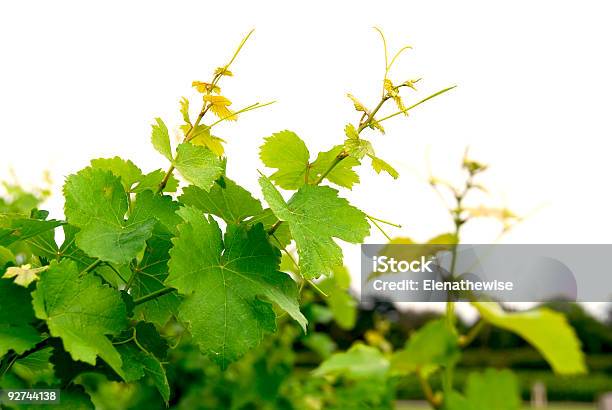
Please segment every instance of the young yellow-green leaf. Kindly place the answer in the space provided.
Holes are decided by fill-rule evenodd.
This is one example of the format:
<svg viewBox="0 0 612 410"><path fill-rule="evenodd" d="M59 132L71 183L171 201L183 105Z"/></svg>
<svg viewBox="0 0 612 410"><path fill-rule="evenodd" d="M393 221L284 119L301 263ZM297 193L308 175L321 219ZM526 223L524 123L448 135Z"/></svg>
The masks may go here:
<svg viewBox="0 0 612 410"><path fill-rule="evenodd" d="M389 362L378 349L359 343L355 343L348 351L333 354L330 358L326 360L317 368L313 372L313 376L324 376L328 375L337 376L343 376L354 380L365 379L380 379L385 377L389 369Z"/></svg>
<svg viewBox="0 0 612 410"><path fill-rule="evenodd" d="M180 112L184 121L186 125L191 125L191 122L189 112L189 101L186 97L182 97L180 101Z"/></svg>
<svg viewBox="0 0 612 410"><path fill-rule="evenodd" d="M33 282L39 279L39 274L48 268L45 266L36 268L32 268L30 264L26 264L19 267L9 267L1 278L8 278L6 279L15 278L14 283L18 285L26 288Z"/></svg>
<svg viewBox="0 0 612 410"><path fill-rule="evenodd" d="M246 218L264 212L260 202L256 199L246 190L225 176L222 180L224 185L218 182L207 192L195 186L186 187L179 199L183 204L193 206L199 209L205 213L215 215L220 217L227 222L237 224L241 222Z"/></svg>
<svg viewBox="0 0 612 410"><path fill-rule="evenodd" d="M347 97L353 102L355 110L359 111L360 112L369 113L369 112L363 103L362 103L355 97L352 94L348 93L347 92Z"/></svg>
<svg viewBox="0 0 612 410"><path fill-rule="evenodd" d="M232 104L230 100L225 97L218 95L207 95L209 94L203 96L204 101L210 104L210 110L221 119L234 121L237 120L237 115L232 112L228 107Z"/></svg>
<svg viewBox="0 0 612 410"><path fill-rule="evenodd" d="M141 170L130 160L125 160L119 157L114 157L112 158L100 158L91 160L91 166L94 168L111 171L115 176L120 177L123 185L126 192L130 192L132 186L136 183L141 181L143 177Z"/></svg>
<svg viewBox="0 0 612 410"><path fill-rule="evenodd" d="M345 127L345 134L348 139L360 139L359 134L353 124L347 124Z"/></svg>
<svg viewBox="0 0 612 410"><path fill-rule="evenodd" d="M145 241L150 237L153 228L157 221L136 204L135 210L126 221L125 216L128 209L128 197L121 183L120 179L108 171L94 168L86 168L68 177L64 186L65 204L65 214L69 223L81 229L76 235L77 246L91 256L106 261L123 264L128 262L144 249Z"/></svg>
<svg viewBox="0 0 612 410"><path fill-rule="evenodd" d="M568 323L564 315L545 308L540 308L526 312L508 313L503 311L499 304L492 302L472 302L473 306L478 310L483 319L498 327L515 333L522 337L540 352L557 374L568 375L585 373L586 369L583 352L580 347L580 342L573 329Z"/></svg>
<svg viewBox="0 0 612 410"><path fill-rule="evenodd" d="M192 83L192 87L196 88L197 91L203 94L218 93L220 92L220 88L217 86L210 83L199 81L193 81Z"/></svg>
<svg viewBox="0 0 612 410"><path fill-rule="evenodd" d="M376 119L372 118L369 123L369 127L372 129L378 130L382 134L384 135L385 134L385 130L383 127Z"/></svg>
<svg viewBox="0 0 612 410"><path fill-rule="evenodd" d="M305 184L305 175L308 168L310 154L304 142L292 131L285 130L274 134L266 139L260 150L260 158L267 167L278 169L270 177L278 186L284 189L292 190L297 189Z"/></svg>
<svg viewBox="0 0 612 410"><path fill-rule="evenodd" d="M80 276L75 262L65 259L59 263L53 261L47 271L42 274L36 289L32 294L34 310L37 318L45 320L52 336L61 338L65 349L69 352L74 360L79 360L95 366L98 355L119 375L123 375L121 357L107 336L116 335L127 325L125 305L118 292L103 284L98 276L90 274Z"/></svg>
<svg viewBox="0 0 612 410"><path fill-rule="evenodd" d="M174 164L176 168L187 181L207 191L211 188L214 183L221 175L223 171L222 163L218 156L214 154L211 150L201 146L197 146L189 143L181 143L177 149L177 155Z"/></svg>
<svg viewBox="0 0 612 410"><path fill-rule="evenodd" d="M173 240L174 246L170 252L169 275L165 282L169 286L177 288L185 297L179 311L179 318L188 323L194 340L204 352L224 368L259 343L265 334L276 331L276 317L270 301L275 303L297 321L305 331L307 322L299 309L297 287L294 281L286 274L278 271L280 256L279 250L271 246L261 224L256 225L249 229L243 225L229 225L224 240L218 225L213 218L205 218L200 211L192 207L184 207L178 211L186 223L179 225L179 236Z"/></svg>
<svg viewBox="0 0 612 410"><path fill-rule="evenodd" d="M198 125L192 133L190 140L192 144L206 147L216 154L218 156L222 156L224 153L224 148L222 144L226 142L222 139L211 135L209 127L204 125Z"/></svg>
<svg viewBox="0 0 612 410"><path fill-rule="evenodd" d="M343 265L342 251L333 238L337 238L348 242L361 243L368 234L370 227L363 212L349 204L346 199L338 197L338 191L329 187L305 185L286 203L274 185L265 177L261 177L259 181L265 198L277 218L288 223L292 236L296 242L299 256L300 271L305 278L310 279L329 274L336 268Z"/></svg>
<svg viewBox="0 0 612 410"><path fill-rule="evenodd" d="M387 173L395 179L399 178L399 174L393 167L383 160L373 155L368 155L371 159L372 167L378 175L381 171L385 171Z"/></svg>
<svg viewBox="0 0 612 410"><path fill-rule="evenodd" d="M351 189L353 185L359 183L359 175L352 169L361 164L355 157L346 157L333 168L332 171L327 174L326 179L337 185ZM309 180L311 183L315 181L325 172L326 172L337 157L343 150L343 146L338 145L328 151L319 153L316 160L312 163L309 175Z"/></svg>
<svg viewBox="0 0 612 410"><path fill-rule="evenodd" d="M465 396L470 405L472 410L520 410L522 406L518 381L516 377L511 371L506 369L500 370L490 368L482 372L473 372L469 374L465 389Z"/></svg>
<svg viewBox="0 0 612 410"><path fill-rule="evenodd" d="M32 307L30 294L25 288L15 285L12 281L0 278L0 357L2 357L11 350L15 351L17 354L21 354L33 347L43 339L31 324L35 319Z"/></svg>
<svg viewBox="0 0 612 410"><path fill-rule="evenodd" d="M358 138L349 138L345 140L343 148L348 152L351 157L361 160L364 156L369 155L374 155L374 150L370 142L364 139Z"/></svg>
<svg viewBox="0 0 612 410"><path fill-rule="evenodd" d="M170 140L168 130L165 124L161 118L155 118L156 124L152 124L152 133L151 140L153 145L155 149L170 161L172 161L172 153L170 144Z"/></svg>
<svg viewBox="0 0 612 410"><path fill-rule="evenodd" d="M405 348L395 353L391 360L391 368L394 373L402 375L410 374L420 368L430 371L440 366L447 366L456 362L459 358L460 353L457 336L450 331L445 321L441 319L428 323L411 336Z"/></svg>

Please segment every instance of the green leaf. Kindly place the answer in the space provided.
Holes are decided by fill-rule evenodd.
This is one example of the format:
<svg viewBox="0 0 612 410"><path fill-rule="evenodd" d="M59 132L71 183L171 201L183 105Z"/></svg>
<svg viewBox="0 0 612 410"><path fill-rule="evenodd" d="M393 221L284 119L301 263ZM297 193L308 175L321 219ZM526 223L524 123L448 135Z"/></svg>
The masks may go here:
<svg viewBox="0 0 612 410"><path fill-rule="evenodd" d="M11 280L0 279L0 357L4 356L9 350L14 350L17 354L21 354L33 347L43 339L31 324L35 318L31 303L31 297L27 289L16 285Z"/></svg>
<svg viewBox="0 0 612 410"><path fill-rule="evenodd" d="M348 242L361 243L368 234L370 227L363 212L352 206L344 199L337 196L338 191L329 187L305 185L286 203L274 185L265 176L259 179L264 196L277 218L288 223L292 236L296 242L299 256L300 271L305 278L310 279L331 273L335 267L343 266L342 251L333 238L341 239Z"/></svg>
<svg viewBox="0 0 612 410"><path fill-rule="evenodd" d="M359 175L352 169L361 164L356 158L350 157L346 157L341 161L327 174L326 179L337 185L351 189L353 185L359 183ZM344 150L344 146L338 145L328 151L319 153L316 159L311 166L309 177L311 183L317 180L324 172L328 170L339 154Z"/></svg>
<svg viewBox="0 0 612 410"><path fill-rule="evenodd" d="M151 191L144 191L136 196L136 202L130 220L141 221L157 220L168 232L177 233L176 226L183 221L176 213L179 208L179 203L175 201L169 196L156 194Z"/></svg>
<svg viewBox="0 0 612 410"><path fill-rule="evenodd" d="M187 181L207 191L211 188L214 183L221 175L223 171L221 160L213 152L206 148L201 146L197 146L189 143L181 143L177 149L177 155L174 164L176 168Z"/></svg>
<svg viewBox="0 0 612 410"><path fill-rule="evenodd" d="M150 190L156 192L162 181L165 175L165 171L158 169L147 174L143 176L139 183L132 190L132 192L139 193L146 190ZM178 180L171 174L167 183L162 192L176 192L178 185Z"/></svg>
<svg viewBox="0 0 612 410"><path fill-rule="evenodd" d="M186 297L180 308L179 319L189 323L194 340L204 352L224 368L232 361L237 359L260 342L265 334L276 330L276 316L270 303L266 302L263 298L275 303L295 319L305 330L307 321L299 310L297 286L289 276L278 271L280 252L270 245L261 223L248 230L244 225L237 226L229 225L224 241L217 223L211 218L204 218L199 210L186 206L179 211L186 223L179 225L179 236L173 240L174 246L170 253L169 274L165 284L174 287Z"/></svg>
<svg viewBox="0 0 612 410"><path fill-rule="evenodd" d="M22 241L36 236L42 233L53 230L58 226L62 225L62 221L52 220L41 220L25 218L15 218L7 217L2 219L0 214L0 246L8 246L18 241Z"/></svg>
<svg viewBox="0 0 612 410"><path fill-rule="evenodd" d="M448 395L445 395L442 409L446 410L475 410L471 405L469 401L460 393L455 391L451 391Z"/></svg>
<svg viewBox="0 0 612 410"><path fill-rule="evenodd" d="M165 287L164 282L168 275L168 262L170 258L169 250L172 248L171 235L164 230L157 226L153 233L152 237L147 241L147 245L142 259L137 266L137 274L131 288L130 293L134 299L146 296ZM161 327L165 325L172 316L177 314L181 299L177 293L173 292L137 305L134 309L135 316L156 324Z"/></svg>
<svg viewBox="0 0 612 410"><path fill-rule="evenodd" d="M382 171L387 173L395 179L399 178L399 173L389 164L383 160L373 155L369 155L372 161L371 163L373 168L378 175Z"/></svg>
<svg viewBox="0 0 612 410"><path fill-rule="evenodd" d="M547 308L540 308L526 312L508 313L503 311L499 304L491 302L471 302L478 310L483 319L498 327L515 333L522 337L540 352L557 374L567 375L587 373L584 357L580 347L580 342L573 329L568 323L563 314L555 312Z"/></svg>
<svg viewBox="0 0 612 410"><path fill-rule="evenodd" d="M116 176L120 178L126 192L130 192L132 186L143 178L142 172L132 161L123 159L119 157L112 158L101 158L92 160L90 165L94 168L110 171Z"/></svg>
<svg viewBox="0 0 612 410"><path fill-rule="evenodd" d="M49 269L42 274L36 289L32 294L34 310L37 318L45 320L52 336L61 338L65 349L70 353L73 359L94 365L98 356L111 366L119 375L123 375L121 357L106 335L117 335L127 324L125 306L118 292L102 284L100 278L91 274L80 276L75 262L64 259L61 263L52 262Z"/></svg>
<svg viewBox="0 0 612 410"><path fill-rule="evenodd" d="M94 406L90 398L82 386L71 384L70 387L61 390L60 400L61 402L61 410L94 410ZM38 405L34 404L27 405L27 410L48 410L50 406L47 404L42 404Z"/></svg>
<svg viewBox="0 0 612 410"><path fill-rule="evenodd" d="M465 389L465 396L473 410L518 410L522 408L519 385L516 376L509 370L486 369L484 372L472 372L468 377Z"/></svg>
<svg viewBox="0 0 612 410"><path fill-rule="evenodd" d="M460 353L457 336L449 330L445 320L439 319L428 323L411 336L405 348L395 353L391 360L391 368L394 373L404 375L409 374L419 369L426 370L426 373L434 370L439 366L448 366L454 363L459 359Z"/></svg>
<svg viewBox="0 0 612 410"><path fill-rule="evenodd" d="M263 163L268 167L278 169L270 177L279 187L290 190L297 189L305 184L305 176L309 163L309 152L304 142L292 131L285 130L274 134L266 138L265 142L260 151L260 157Z"/></svg>
<svg viewBox="0 0 612 410"><path fill-rule="evenodd" d="M183 204L195 207L206 213L218 216L228 223L238 224L248 217L256 215L263 212L261 204L257 199L253 198L249 192L228 178L223 177L223 186L219 183L215 183L213 187L207 192L195 186L186 187L179 199Z"/></svg>
<svg viewBox="0 0 612 410"><path fill-rule="evenodd" d="M65 213L69 223L81 229L76 235L76 244L89 255L103 260L120 264L128 262L144 249L145 242L150 236L156 221L144 204L137 200L133 214L125 221L125 215L128 209L128 197L122 187L120 179L107 171L93 168L86 168L73 175L69 176L64 186L65 204Z"/></svg>
<svg viewBox="0 0 612 410"><path fill-rule="evenodd" d="M172 161L172 153L170 144L170 140L168 130L165 124L161 118L155 118L156 124L152 124L152 131L151 140L153 145L155 149L170 161Z"/></svg>
<svg viewBox="0 0 612 410"><path fill-rule="evenodd" d="M333 276L325 279L316 285L328 296L325 301L333 315L334 319L341 329L349 330L354 327L357 317L357 302L353 296L349 293L350 279L350 275L345 266L335 268Z"/></svg>
<svg viewBox="0 0 612 410"><path fill-rule="evenodd" d="M250 226L253 226L259 223L263 224L265 232L269 232L272 228L279 220L270 208L266 208L260 213L247 220L245 223ZM274 246L282 250L288 245L289 245L292 239L288 224L279 224L274 232L271 236L270 243Z"/></svg>
<svg viewBox="0 0 612 410"><path fill-rule="evenodd" d="M123 333L118 340L127 340L131 337L134 339L130 342L117 345L117 349L121 355L123 362L123 371L125 375L125 381L130 382L136 381L146 376L150 376L167 406L170 394L170 389L164 368L161 361L165 360L168 347L167 343L159 334L155 328L151 323L139 322L134 329Z"/></svg>
<svg viewBox="0 0 612 410"><path fill-rule="evenodd" d="M339 376L343 376L354 380L374 378L375 379L380 379L385 377L389 369L389 362L378 349L359 343L355 343L348 351L334 354L313 371L313 375L319 377L328 375Z"/></svg>

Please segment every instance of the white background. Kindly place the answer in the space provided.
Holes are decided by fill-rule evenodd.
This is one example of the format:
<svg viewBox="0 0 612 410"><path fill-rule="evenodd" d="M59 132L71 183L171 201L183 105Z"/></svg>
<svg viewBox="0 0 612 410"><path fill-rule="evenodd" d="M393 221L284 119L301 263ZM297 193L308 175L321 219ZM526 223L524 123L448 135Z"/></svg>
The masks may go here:
<svg viewBox="0 0 612 410"><path fill-rule="evenodd" d="M386 123L387 136L371 135L377 153L400 171L400 180L376 175L364 165L361 185L346 195L357 205L375 216L401 223L404 228L391 232L422 240L451 228L442 205L426 184L428 162L436 175L449 179L456 178L464 147L469 144L474 158L492 165L485 182L491 190L490 204L506 206L529 218L502 240L509 242L536 243L586 243L609 242L612 223L610 208L612 164L610 158L612 74L610 9L608 1L492 1L244 2L88 2L42 1L2 2L0 8L0 177L6 177L11 166L24 184L39 184L43 170L51 170L57 194L65 176L85 166L90 158L119 155L133 160L146 171L167 166L164 159L149 146L150 124L155 116L162 116L174 133L179 125L178 100L184 95L192 98L192 108L199 103L190 85L192 80L208 80L214 68L225 63L243 34L256 27L255 33L232 69L236 76L223 81L224 93L238 108L256 101L277 100L276 105L244 115L238 123L217 129L217 134L228 141L229 176L258 193L256 168L262 169L257 152L263 138L280 129L292 129L308 142L312 153L342 142L344 124L359 119L345 95L349 91L371 106L378 99L384 62L380 41L372 26L380 26L386 33L391 51L407 43L413 46L390 75L396 81L422 77L419 94L407 98L408 103L452 84L459 88L416 109L407 120L399 117ZM494 240L496 225L489 221L466 229L465 241L486 242ZM54 215L61 216L62 198L58 194L48 204ZM376 232L369 241L384 240ZM355 249L349 251L350 260L358 256Z"/></svg>

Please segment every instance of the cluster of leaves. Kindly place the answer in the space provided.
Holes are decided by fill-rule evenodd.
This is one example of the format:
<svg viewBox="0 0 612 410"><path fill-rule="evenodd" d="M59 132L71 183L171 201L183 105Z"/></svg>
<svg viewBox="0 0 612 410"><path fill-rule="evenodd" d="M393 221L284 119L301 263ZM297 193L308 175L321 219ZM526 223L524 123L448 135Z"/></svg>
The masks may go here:
<svg viewBox="0 0 612 410"><path fill-rule="evenodd" d="M276 170L269 178L262 174L259 181L266 205L227 176L223 140L211 134L215 125L267 104L254 104L232 112L230 100L221 94L220 80L233 74L229 69L250 33L228 63L216 69L210 82L194 81L193 86L202 96L202 106L196 117L191 116L189 102L185 97L180 102L182 142L173 148L166 124L158 117L152 127L152 145L169 163L167 170L142 171L134 162L117 157L94 159L89 166L68 177L63 187L65 220L49 219L49 213L35 209L24 213L3 213L0 217L0 249L4 274L0 282L0 377L8 375L15 364L23 366L32 357L46 358L53 366L39 383L65 389L86 408L90 400L73 384L84 373L99 373L112 380L132 382L145 378L155 385L165 404L171 396L165 365L172 342L178 343L184 336L223 370L277 330L277 316L287 314L306 332L309 321L300 309L300 293L305 283L319 289L313 280L342 271L343 259L337 239L360 244L370 232L369 217L339 195L339 191L326 183L349 189L360 180L355 169L367 155L377 173L384 171L397 178L397 171L375 155L371 143L360 136L367 127L384 132L381 123L428 100L431 96L407 108L403 104L398 90L414 81L394 86L386 76L392 64L386 64L382 100L371 111L354 99L361 118L357 125L346 126L346 142L318 154L312 163L305 143L292 131L282 131L267 138L259 154L265 166ZM351 322L346 280L324 279L319 286L330 294L330 311L343 316L347 327ZM281 254L294 244L299 261L292 256L293 268L281 270ZM375 117L388 99L396 102L401 110L384 118ZM279 189L293 191L287 201ZM175 176L175 170L182 177L183 185Z"/></svg>

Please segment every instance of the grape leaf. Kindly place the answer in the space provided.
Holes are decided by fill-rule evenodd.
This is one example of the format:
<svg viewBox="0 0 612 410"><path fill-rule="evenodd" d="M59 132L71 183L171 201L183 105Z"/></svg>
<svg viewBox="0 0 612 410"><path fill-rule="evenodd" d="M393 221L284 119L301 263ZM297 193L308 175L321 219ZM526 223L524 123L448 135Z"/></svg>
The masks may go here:
<svg viewBox="0 0 612 410"><path fill-rule="evenodd" d="M186 124L191 125L191 122L189 112L189 108L190 104L188 99L185 97L181 97L180 102L180 112L185 123Z"/></svg>
<svg viewBox="0 0 612 410"><path fill-rule="evenodd" d="M164 368L161 361L166 359L166 354L168 347L167 343L159 334L155 328L151 323L139 322L132 330L124 332L119 338L121 340L129 340L130 337L134 339L128 343L122 343L117 345L117 349L121 355L123 362L123 369L125 376L125 381L130 382L136 381L142 378L146 375L150 376L167 406L170 394L170 389Z"/></svg>
<svg viewBox="0 0 612 410"><path fill-rule="evenodd" d="M372 167L378 175L383 171L385 172L395 179L399 178L399 173L389 164L380 158L373 155L368 155L371 159Z"/></svg>
<svg viewBox="0 0 612 410"><path fill-rule="evenodd" d="M139 183L132 189L132 192L137 193L147 190L157 191L165 175L165 171L158 169L147 174L143 176ZM176 192L178 185L178 180L171 174L167 183L162 192Z"/></svg>
<svg viewBox="0 0 612 410"><path fill-rule="evenodd" d="M278 169L270 177L280 188L291 190L298 189L307 182L312 184L320 178L330 167L334 162L339 154L344 150L343 146L335 146L331 150L319 153L313 164L309 163L310 154L304 142L294 132L285 130L268 137L260 150L260 158L267 167ZM335 184L350 189L355 184L359 182L359 177L352 168L360 164L356 158L351 157L342 160L326 175L326 179Z"/></svg>
<svg viewBox="0 0 612 410"><path fill-rule="evenodd" d="M263 212L261 204L257 199L253 198L249 192L228 178L223 177L223 186L219 183L215 183L209 193L195 186L186 187L179 199L183 204L193 206L206 213L218 216L227 222L237 224L241 222L246 218Z"/></svg>
<svg viewBox="0 0 612 410"><path fill-rule="evenodd" d="M419 368L424 369L428 372L435 370L439 366L447 366L456 362L459 358L460 353L457 336L450 331L445 321L441 319L428 323L411 336L405 348L397 352L392 357L391 364L392 372L403 375L410 374Z"/></svg>
<svg viewBox="0 0 612 410"><path fill-rule="evenodd" d="M220 177L223 171L221 160L213 152L206 148L201 146L197 146L189 143L181 143L177 149L177 155L174 164L176 168L187 181L205 190L210 190L215 181Z"/></svg>
<svg viewBox="0 0 612 410"><path fill-rule="evenodd" d="M469 374L465 389L465 396L473 410L488 410L492 409L501 410L518 410L522 408L519 386L516 376L509 370L498 370L490 368L482 372L473 372Z"/></svg>
<svg viewBox="0 0 612 410"><path fill-rule="evenodd" d="M567 375L585 373L586 369L584 355L580 348L580 342L564 315L545 308L539 308L531 311L511 313L505 313L497 303L489 302L472 302L473 306L478 310L483 319L498 327L515 333L522 337L540 352L557 374Z"/></svg>
<svg viewBox="0 0 612 410"><path fill-rule="evenodd" d="M262 297L277 304L294 318L305 330L306 320L299 310L297 287L294 281L287 275L278 271L280 252L270 245L261 223L248 230L244 225L229 225L224 241L215 219L203 217L200 211L192 207L185 207L178 211L186 223L179 225L179 236L173 240L174 246L170 253L169 274L165 284L174 287L186 297L180 307L179 318L189 323L194 340L204 352L224 368L262 340L264 334L275 331L275 314L270 303L263 301Z"/></svg>
<svg viewBox="0 0 612 410"><path fill-rule="evenodd" d="M318 287L328 296L325 301L333 315L335 321L341 329L349 330L354 327L357 317L357 302L353 296L349 293L350 279L350 275L345 266L334 268L333 277L329 277L318 283Z"/></svg>
<svg viewBox="0 0 612 410"><path fill-rule="evenodd" d="M42 274L36 289L32 294L34 310L37 318L45 320L52 336L61 338L65 349L69 352L74 360L79 360L94 365L98 355L119 374L123 376L121 357L106 335L117 335L126 325L126 308L118 292L102 284L100 278L92 274L80 276L76 263L65 259L59 263L53 261L47 271Z"/></svg>
<svg viewBox="0 0 612 410"><path fill-rule="evenodd" d="M134 184L140 181L143 177L142 171L130 160L125 160L119 157L114 157L112 158L100 158L91 160L91 166L94 168L111 171L116 176L120 178L126 192L129 192Z"/></svg>
<svg viewBox="0 0 612 410"><path fill-rule="evenodd" d="M326 360L317 368L313 372L313 376L338 375L348 377L354 380L371 378L378 379L384 378L389 369L389 362L378 349L361 343L355 343L348 351L333 354L330 358Z"/></svg>
<svg viewBox="0 0 612 410"><path fill-rule="evenodd" d="M354 243L361 243L369 233L370 228L364 213L349 204L347 200L337 196L338 191L329 187L305 185L286 203L279 192L267 178L262 176L259 180L265 198L273 212L279 219L288 223L292 236L295 240L300 258L299 263L301 273L307 280L331 273L335 267L343 265L342 251L333 238L337 238Z"/></svg>
<svg viewBox="0 0 612 410"><path fill-rule="evenodd" d="M152 237L147 241L147 245L142 259L137 266L137 274L131 288L130 293L134 299L148 295L165 287L164 281L168 275L168 262L170 258L169 251L172 247L171 239L172 235L158 225L154 230ZM137 305L134 309L134 314L139 317L147 321L152 322L161 327L165 325L172 316L177 314L181 298L176 292L173 292Z"/></svg>
<svg viewBox="0 0 612 410"><path fill-rule="evenodd" d="M224 153L224 145L223 147L224 140L215 136L211 135L210 127L205 125L199 125L191 132L189 140L191 144L196 145L207 147L209 149L218 156L222 156Z"/></svg>
<svg viewBox="0 0 612 410"><path fill-rule="evenodd" d="M172 161L172 153L170 144L170 140L168 130L165 124L161 118L155 118L156 124L152 124L152 130L151 141L155 149L170 161Z"/></svg>
<svg viewBox="0 0 612 410"><path fill-rule="evenodd" d="M9 350L14 350L17 354L21 354L33 347L43 339L31 324L35 319L31 303L31 297L27 289L16 285L11 280L0 279L0 357L4 356Z"/></svg>
<svg viewBox="0 0 612 410"><path fill-rule="evenodd" d="M47 269L45 266L36 268L32 268L30 264L26 264L19 267L9 267L1 278L14 278L14 283L18 285L26 288L33 282L39 279L39 274L43 271Z"/></svg>
<svg viewBox="0 0 612 410"><path fill-rule="evenodd" d="M289 245L292 239L288 224L281 224L276 226L275 231L270 235L271 237L270 243L274 246L282 250L284 248ZM270 208L266 208L260 213L247 220L246 223L250 226L260 223L263 224L265 231L269 231L276 225L279 220L274 214Z"/></svg>
<svg viewBox="0 0 612 410"><path fill-rule="evenodd" d="M359 176L352 168L361 164L355 157L346 157L341 161L327 174L326 178L331 182L337 185L351 189L353 185L359 183ZM338 145L328 151L319 153L316 160L312 163L309 176L310 183L314 183L323 173L327 171L340 153L344 150L343 146Z"/></svg>
<svg viewBox="0 0 612 410"><path fill-rule="evenodd" d="M61 390L60 398L62 410L94 410L95 407L90 398L81 385L71 384L70 386ZM27 410L49 410L49 404L44 403L42 404L27 404Z"/></svg>
<svg viewBox="0 0 612 410"><path fill-rule="evenodd" d="M303 185L305 181L305 176L309 163L309 152L304 142L292 131L285 130L274 134L266 139L260 150L260 158L267 167L278 169L270 177L278 186L284 189L297 189Z"/></svg>
<svg viewBox="0 0 612 410"><path fill-rule="evenodd" d="M53 220L41 220L17 217L19 218L6 217L1 219L0 220L0 246L8 246L15 242L22 240L22 241L36 236L44 232L50 231L63 224L61 221Z"/></svg>
<svg viewBox="0 0 612 410"><path fill-rule="evenodd" d="M103 260L120 264L129 262L133 258L144 248L145 241L149 238L156 222L155 218L151 217L151 212L137 199L134 212L126 222L124 217L128 209L128 197L122 187L120 179L108 171L92 168L86 168L68 177L64 186L65 204L65 212L68 222L81 229L76 235L76 244L89 255Z"/></svg>

